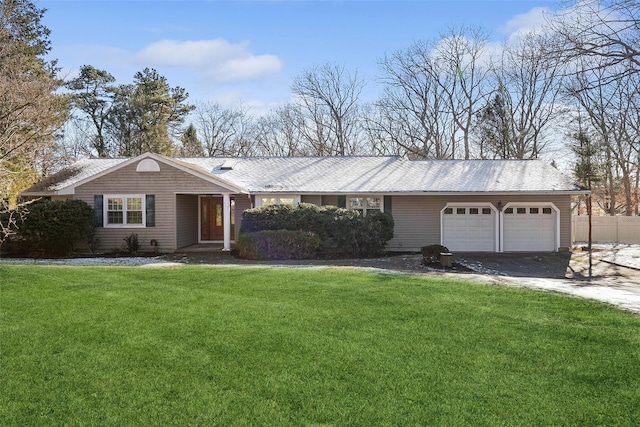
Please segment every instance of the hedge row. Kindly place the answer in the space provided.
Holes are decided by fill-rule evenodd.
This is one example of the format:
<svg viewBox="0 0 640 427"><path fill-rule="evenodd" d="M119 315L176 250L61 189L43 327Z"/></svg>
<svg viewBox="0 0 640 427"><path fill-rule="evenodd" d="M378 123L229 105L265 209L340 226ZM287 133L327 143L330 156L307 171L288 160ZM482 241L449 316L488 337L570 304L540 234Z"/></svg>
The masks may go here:
<svg viewBox="0 0 640 427"><path fill-rule="evenodd" d="M39 200L22 208L27 212L23 215L17 215L9 210L0 216L0 220L4 224L13 213L15 218L19 218L16 225L16 233L10 236L3 249L9 252L36 255L67 255L73 251L75 246L80 242L84 244L93 236L93 209L83 201L77 200L51 201Z"/></svg>
<svg viewBox="0 0 640 427"><path fill-rule="evenodd" d="M329 206L319 206L311 204L302 203L295 206L279 206L275 205L259 208L249 209L243 213L241 234L248 234L268 230L282 230L311 232L320 238L320 248L317 255L323 257L358 257L379 256L383 254L386 244L393 236L394 221L391 215L371 210L365 217L359 211ZM243 249L247 254L252 251Z"/></svg>
<svg viewBox="0 0 640 427"><path fill-rule="evenodd" d="M241 233L236 242L236 253L238 257L248 259L259 259L263 260L270 259L310 259L314 257L320 245L320 239L318 235L312 232L304 231L276 230L264 230L250 233Z"/></svg>

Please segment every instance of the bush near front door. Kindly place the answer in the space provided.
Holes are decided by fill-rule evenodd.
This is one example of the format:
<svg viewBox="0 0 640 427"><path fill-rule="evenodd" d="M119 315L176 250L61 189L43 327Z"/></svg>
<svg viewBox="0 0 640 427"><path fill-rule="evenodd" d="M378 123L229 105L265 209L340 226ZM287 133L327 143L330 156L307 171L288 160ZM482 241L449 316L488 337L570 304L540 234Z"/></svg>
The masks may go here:
<svg viewBox="0 0 640 427"><path fill-rule="evenodd" d="M273 231L280 230L312 232L318 236L321 242L320 247L316 255L320 257L342 258L353 257L366 257L383 255L386 244L393 236L394 221L391 214L372 211L363 216L359 211L329 206L319 206L311 204L302 203L296 206L286 205L273 205L259 208L249 209L243 213L241 234L249 234L261 231L269 230ZM253 251L245 250L245 256ZM244 242L252 240L245 238Z"/></svg>

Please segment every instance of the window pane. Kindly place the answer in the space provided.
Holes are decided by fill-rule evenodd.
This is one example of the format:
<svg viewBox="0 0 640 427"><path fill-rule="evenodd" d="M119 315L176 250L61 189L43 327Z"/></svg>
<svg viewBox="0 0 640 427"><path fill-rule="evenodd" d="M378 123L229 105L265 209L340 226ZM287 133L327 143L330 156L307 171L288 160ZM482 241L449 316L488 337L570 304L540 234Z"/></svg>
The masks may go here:
<svg viewBox="0 0 640 427"><path fill-rule="evenodd" d="M127 211L127 224L142 224L142 212L140 211Z"/></svg>
<svg viewBox="0 0 640 427"><path fill-rule="evenodd" d="M543 214L550 214L552 213L552 209L550 208L543 208Z"/></svg>
<svg viewBox="0 0 640 427"><path fill-rule="evenodd" d="M539 208L530 208L530 209L529 213L532 214L538 214L539 212Z"/></svg>
<svg viewBox="0 0 640 427"><path fill-rule="evenodd" d="M217 228L222 226L223 216L223 208L222 204L218 203L215 206L216 211L215 216L215 220Z"/></svg>
<svg viewBox="0 0 640 427"><path fill-rule="evenodd" d="M127 197L126 200L126 224L143 224L142 209L142 199L138 197Z"/></svg>
<svg viewBox="0 0 640 427"><path fill-rule="evenodd" d="M121 211L109 211L111 212L107 212L107 223L110 224L123 224L123 212Z"/></svg>
<svg viewBox="0 0 640 427"><path fill-rule="evenodd" d="M526 208L517 208L517 214L526 214Z"/></svg>
<svg viewBox="0 0 640 427"><path fill-rule="evenodd" d="M123 198L108 198L107 203L107 224L123 224Z"/></svg>
<svg viewBox="0 0 640 427"><path fill-rule="evenodd" d="M372 198L367 198L366 200L367 206L366 204L367 209L375 209L380 210L381 206L381 198L379 197L370 197Z"/></svg>
<svg viewBox="0 0 640 427"><path fill-rule="evenodd" d="M482 214L488 215L486 214L489 214L490 216L491 212L491 208L482 208Z"/></svg>
<svg viewBox="0 0 640 427"><path fill-rule="evenodd" d="M513 208L506 208L504 211L505 214L513 214Z"/></svg>
<svg viewBox="0 0 640 427"><path fill-rule="evenodd" d="M457 214L462 214L462 215L466 214L466 208L457 208L456 211Z"/></svg>
<svg viewBox="0 0 640 427"><path fill-rule="evenodd" d="M261 198L261 206L265 206L274 205L276 204L276 199L272 197L265 197Z"/></svg>
<svg viewBox="0 0 640 427"><path fill-rule="evenodd" d="M140 198L127 198L127 210L130 211L141 211L142 209L142 199Z"/></svg>
<svg viewBox="0 0 640 427"><path fill-rule="evenodd" d="M472 214L477 214L479 213L479 209L477 208L469 208L469 213Z"/></svg>
<svg viewBox="0 0 640 427"><path fill-rule="evenodd" d="M294 204L294 198L281 198L279 199L280 203L278 204L283 205L289 205L293 206Z"/></svg>
<svg viewBox="0 0 640 427"><path fill-rule="evenodd" d="M451 208L447 208L444 210L444 214L453 214L453 209Z"/></svg>
<svg viewBox="0 0 640 427"><path fill-rule="evenodd" d="M364 207L364 199L359 197L352 197L354 198L349 198L349 207L352 209L363 209Z"/></svg>
<svg viewBox="0 0 640 427"><path fill-rule="evenodd" d="M119 211L123 210L123 199L121 198L109 198L108 201L108 211Z"/></svg>

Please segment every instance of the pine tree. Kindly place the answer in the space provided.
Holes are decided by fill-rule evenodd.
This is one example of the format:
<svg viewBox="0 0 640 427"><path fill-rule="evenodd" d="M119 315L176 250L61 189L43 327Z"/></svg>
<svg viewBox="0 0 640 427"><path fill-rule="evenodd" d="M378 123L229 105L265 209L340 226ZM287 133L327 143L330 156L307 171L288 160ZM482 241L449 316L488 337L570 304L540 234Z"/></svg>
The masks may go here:
<svg viewBox="0 0 640 427"><path fill-rule="evenodd" d="M181 140L182 144L181 153L182 156L191 157L200 157L204 156L204 152L202 144L198 139L196 129L193 124L190 124L183 134Z"/></svg>

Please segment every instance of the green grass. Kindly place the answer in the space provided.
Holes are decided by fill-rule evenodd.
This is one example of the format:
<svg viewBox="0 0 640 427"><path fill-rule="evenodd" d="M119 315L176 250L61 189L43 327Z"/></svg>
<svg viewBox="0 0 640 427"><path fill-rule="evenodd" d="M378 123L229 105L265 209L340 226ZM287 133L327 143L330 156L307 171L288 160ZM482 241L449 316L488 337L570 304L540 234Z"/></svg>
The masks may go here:
<svg viewBox="0 0 640 427"><path fill-rule="evenodd" d="M172 268L62 267L0 265L0 425L218 426L418 425L467 426L560 425L593 426L635 425L640 418L640 318L608 306L562 295L441 279L346 270L276 269L186 266Z"/></svg>

